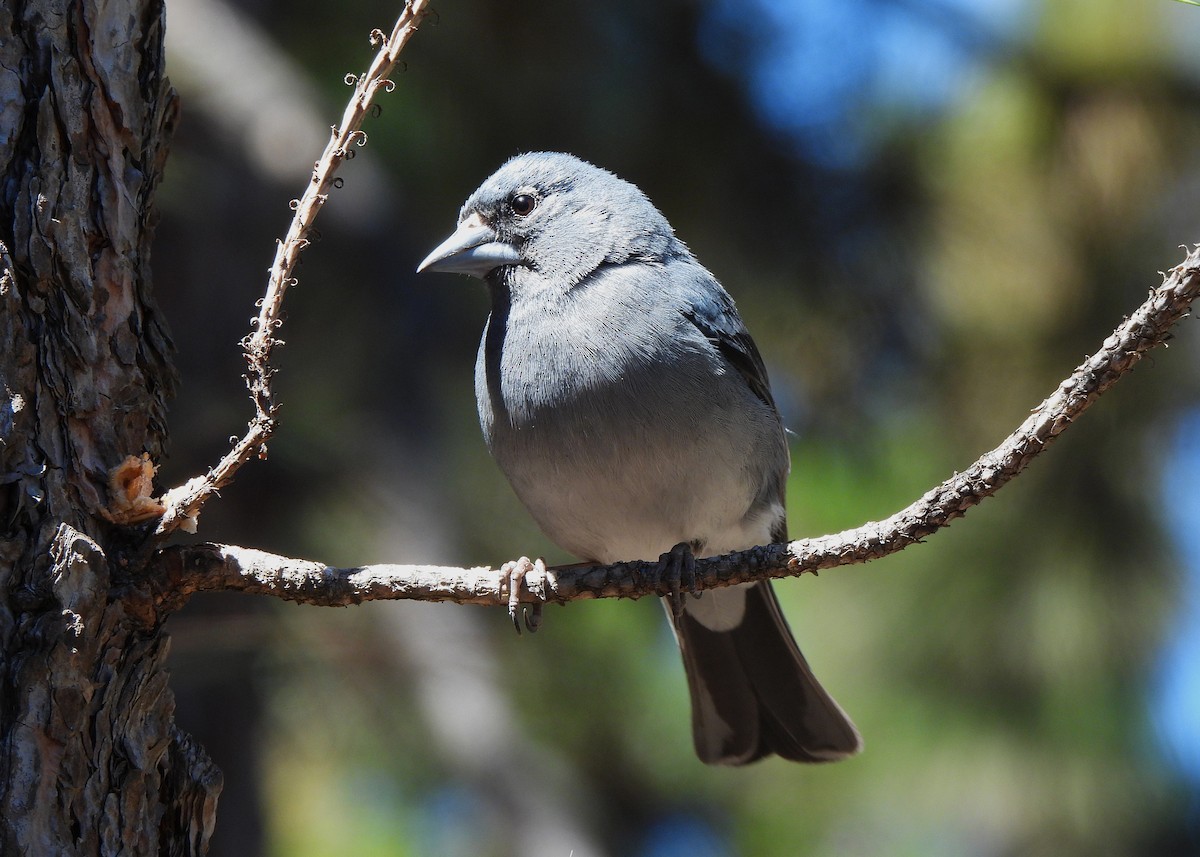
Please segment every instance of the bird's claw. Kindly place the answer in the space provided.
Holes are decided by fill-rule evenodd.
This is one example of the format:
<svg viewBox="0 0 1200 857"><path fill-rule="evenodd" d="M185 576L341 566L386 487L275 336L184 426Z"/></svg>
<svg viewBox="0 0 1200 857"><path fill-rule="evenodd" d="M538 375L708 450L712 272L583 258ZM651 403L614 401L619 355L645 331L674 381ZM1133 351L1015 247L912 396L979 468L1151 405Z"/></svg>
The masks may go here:
<svg viewBox="0 0 1200 857"><path fill-rule="evenodd" d="M698 596L696 589L696 566L695 557L691 547L687 542L676 544L669 552L660 555L659 570L661 576L666 579L670 587L670 594L668 598L673 617L677 620L681 618L683 610L682 592L685 590L693 596Z"/></svg>
<svg viewBox="0 0 1200 857"><path fill-rule="evenodd" d="M536 633L541 623L543 606L545 601L546 569L544 561L540 558L532 561L527 557L523 556L517 560L506 562L501 568L501 575L506 580L508 589L508 610L510 618L518 635L522 634L522 619L526 628L531 633ZM520 596L523 583L541 600L528 604L522 604ZM537 573L526 583L526 577L531 571Z"/></svg>

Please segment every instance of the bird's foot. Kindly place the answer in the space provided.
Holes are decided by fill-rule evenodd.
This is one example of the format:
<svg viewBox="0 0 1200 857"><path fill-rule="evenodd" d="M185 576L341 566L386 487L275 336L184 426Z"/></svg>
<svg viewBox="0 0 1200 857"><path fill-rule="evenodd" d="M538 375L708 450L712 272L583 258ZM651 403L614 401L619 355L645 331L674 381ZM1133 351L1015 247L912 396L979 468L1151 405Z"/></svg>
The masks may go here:
<svg viewBox="0 0 1200 857"><path fill-rule="evenodd" d="M659 573L670 584L670 594L668 599L673 617L677 620L681 618L683 610L682 592L686 589L691 595L696 595L696 561L691 545L685 541L676 545L668 552L661 555L659 562Z"/></svg>
<svg viewBox="0 0 1200 857"><path fill-rule="evenodd" d="M546 568L544 561L540 558L533 561L523 556L517 560L506 562L501 568L501 575L507 581L508 593L508 613L518 635L522 634L522 617L525 627L534 634L540 626L545 598ZM536 572L535 576L528 581L528 586L540 600L529 604L522 604L520 597L521 588L530 572Z"/></svg>

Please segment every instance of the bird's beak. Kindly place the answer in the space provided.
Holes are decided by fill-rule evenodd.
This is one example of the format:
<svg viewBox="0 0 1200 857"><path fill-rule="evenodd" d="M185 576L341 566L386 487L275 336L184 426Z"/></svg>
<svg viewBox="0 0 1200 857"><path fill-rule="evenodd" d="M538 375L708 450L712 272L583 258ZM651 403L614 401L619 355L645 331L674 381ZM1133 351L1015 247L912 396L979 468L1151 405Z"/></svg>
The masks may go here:
<svg viewBox="0 0 1200 857"><path fill-rule="evenodd" d="M484 222L479 213L474 213L460 224L455 232L427 256L417 268L417 272L434 271L466 274L482 279L498 267L515 264L520 261L519 252L511 244L498 240L495 230Z"/></svg>

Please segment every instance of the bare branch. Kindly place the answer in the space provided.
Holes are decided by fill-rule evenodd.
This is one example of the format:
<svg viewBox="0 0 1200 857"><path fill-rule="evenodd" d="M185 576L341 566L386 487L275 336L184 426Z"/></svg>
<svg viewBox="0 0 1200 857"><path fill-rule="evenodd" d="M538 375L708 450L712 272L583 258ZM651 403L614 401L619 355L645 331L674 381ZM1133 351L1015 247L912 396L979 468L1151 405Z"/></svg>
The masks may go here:
<svg viewBox="0 0 1200 857"><path fill-rule="evenodd" d="M759 547L696 562L696 591L766 578L781 578L871 560L896 552L946 526L1012 479L1152 348L1167 341L1172 326L1188 314L1190 304L1200 293L1200 244L1178 266L1172 269L1143 305L1108 337L1099 351L1084 362L1003 443L893 516L836 534ZM207 590L235 590L271 595L306 604L340 606L371 600L404 599L497 605L508 604L507 579L498 569L384 565L340 569L243 548L208 544L165 548L159 555L159 585L166 601ZM655 562L632 562L606 566L566 566L526 576L519 601L563 603L577 599L670 595L671 585Z"/></svg>
<svg viewBox="0 0 1200 857"><path fill-rule="evenodd" d="M196 519L205 501L231 482L237 471L253 457L266 458L267 442L274 433L276 408L270 380L275 371L269 362L273 348L281 341L275 336L282 323L280 315L283 299L288 287L295 284L294 271L320 209L327 200L337 167L352 154L352 147L366 145L366 134L360 130L379 88L389 91L395 86L389 78L401 52L427 13L428 0L408 0L389 37L376 30L371 33L371 42L379 48L368 71L360 76L347 76L355 89L338 126L332 127L330 140L315 166L311 180L300 199L292 202L294 215L285 238L278 245L265 293L250 334L241 341L248 367L245 377L255 412L245 435L236 441L230 451L210 471L168 491L162 501L166 509L154 534L161 538L180 528L194 532Z"/></svg>

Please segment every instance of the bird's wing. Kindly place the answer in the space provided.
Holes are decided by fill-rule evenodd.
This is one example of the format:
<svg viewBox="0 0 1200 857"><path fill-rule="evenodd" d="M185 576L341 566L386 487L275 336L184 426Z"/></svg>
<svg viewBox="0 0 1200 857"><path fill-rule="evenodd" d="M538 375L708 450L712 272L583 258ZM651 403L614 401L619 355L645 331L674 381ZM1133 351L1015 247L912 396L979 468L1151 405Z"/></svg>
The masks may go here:
<svg viewBox="0 0 1200 857"><path fill-rule="evenodd" d="M683 311L683 315L711 342L730 365L736 369L756 396L773 410L777 410L769 385L766 369L756 345L737 312L732 300L726 292L713 279L712 287L696 294Z"/></svg>
<svg viewBox="0 0 1200 857"><path fill-rule="evenodd" d="M706 270L702 269L704 277L688 277L687 301L681 311L683 316L706 339L745 382L752 393L779 419L778 410L770 389L766 368L756 345L739 315L731 297ZM781 420L779 426L779 441L783 448L779 470L765 474L761 492L755 505L777 502L781 510L785 504L785 496L788 458ZM781 514L771 524L770 538L774 542L787 541L786 515Z"/></svg>

